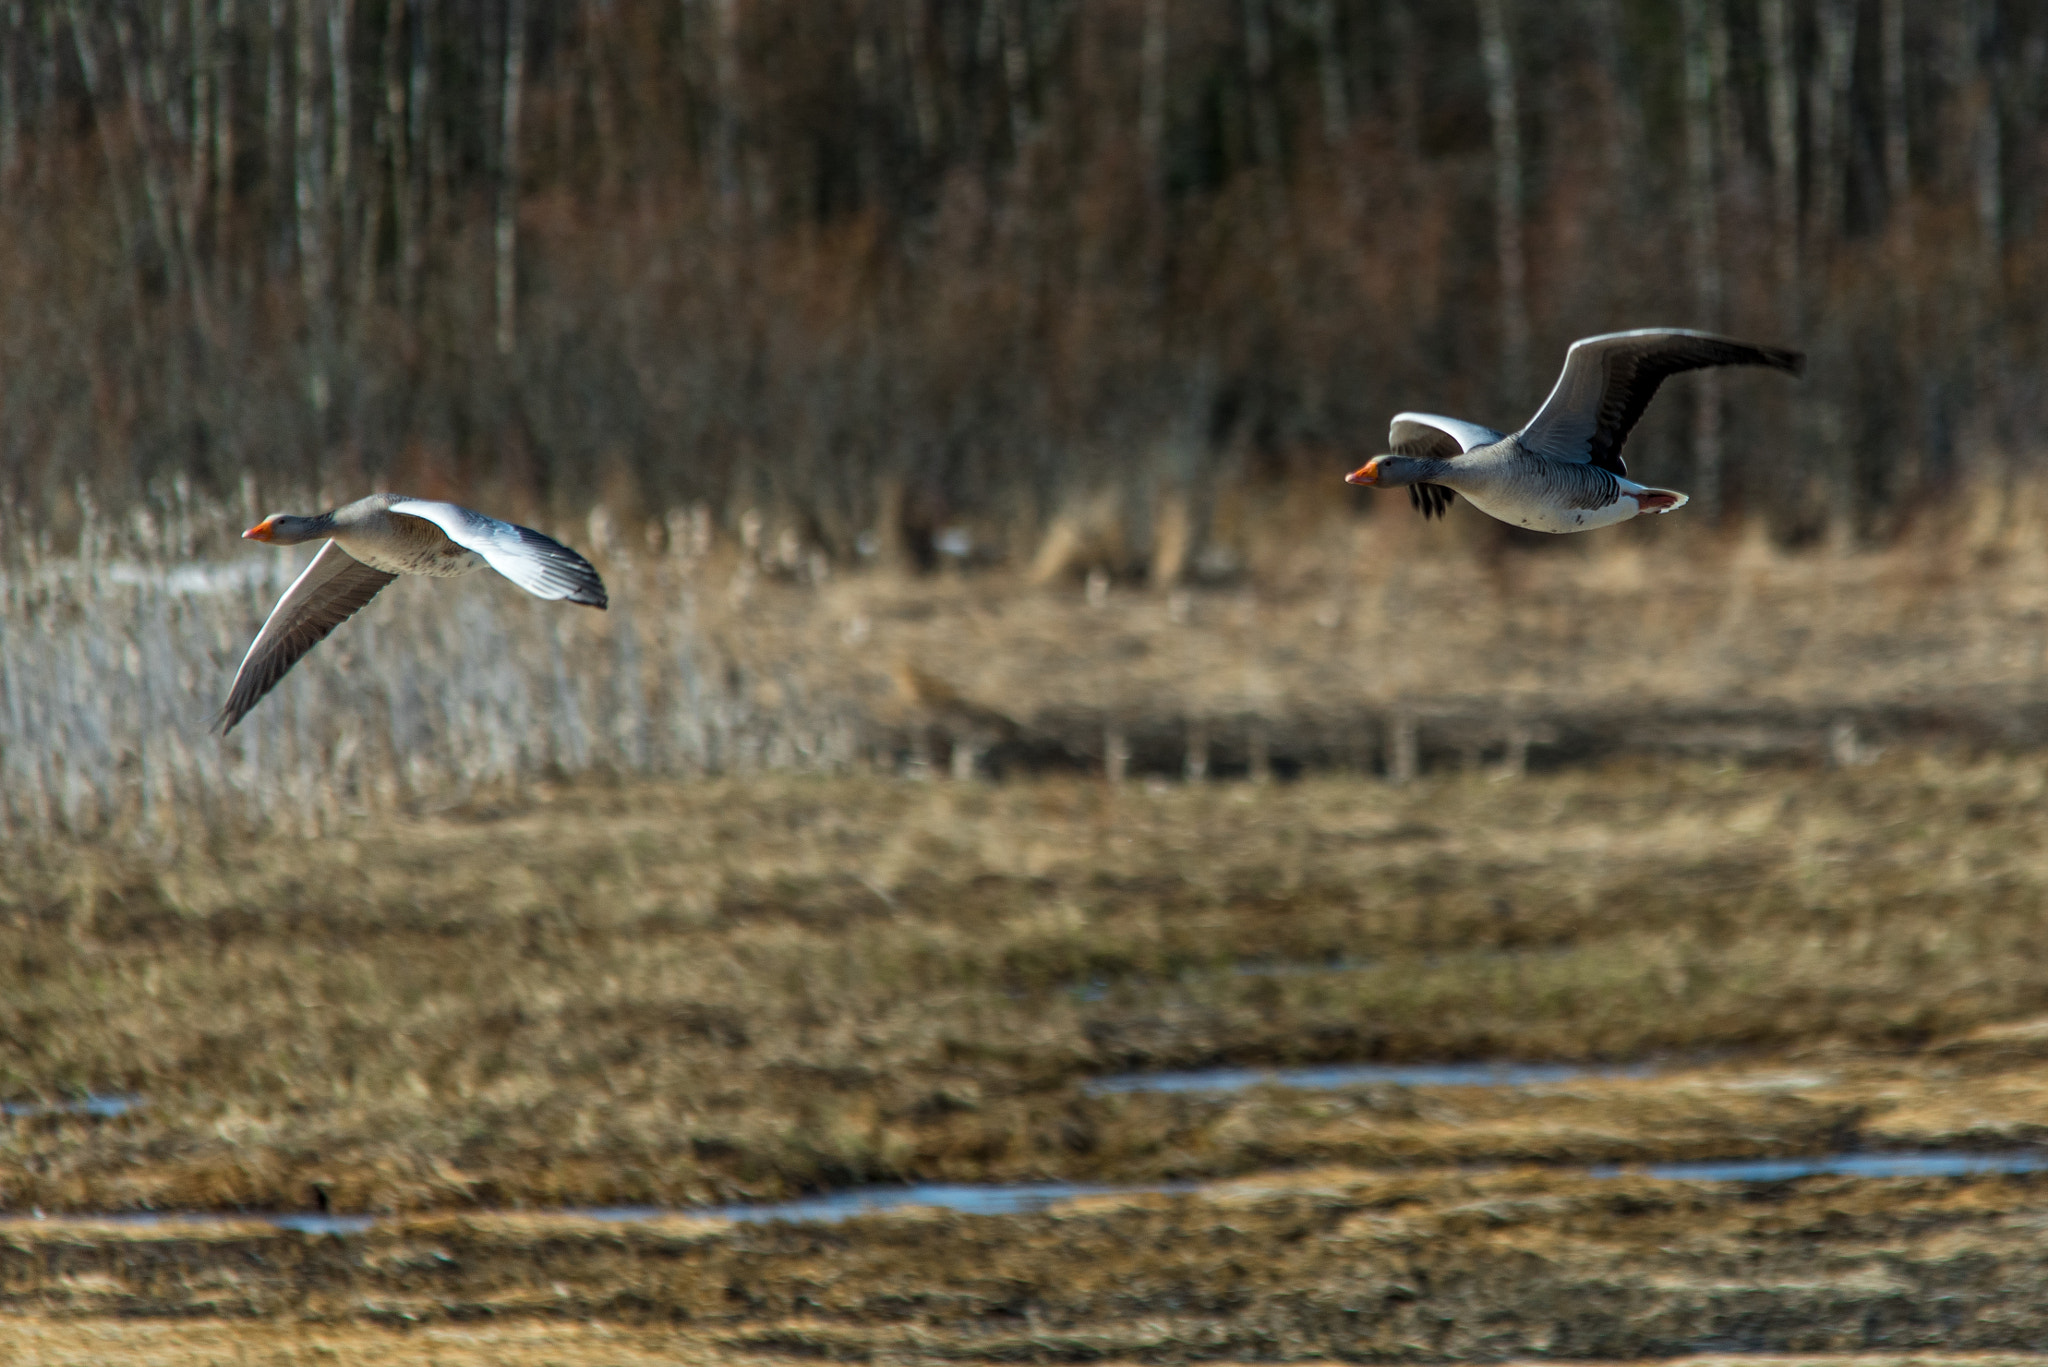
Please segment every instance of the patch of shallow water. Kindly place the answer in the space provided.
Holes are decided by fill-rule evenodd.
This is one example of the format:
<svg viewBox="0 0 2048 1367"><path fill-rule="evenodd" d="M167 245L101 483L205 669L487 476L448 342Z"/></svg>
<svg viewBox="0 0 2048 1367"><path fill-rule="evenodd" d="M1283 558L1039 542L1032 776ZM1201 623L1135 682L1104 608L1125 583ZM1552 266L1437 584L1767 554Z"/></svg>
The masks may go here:
<svg viewBox="0 0 2048 1367"><path fill-rule="evenodd" d="M1126 1074L1091 1080L1083 1089L1093 1095L1147 1092L1233 1092L1265 1085L1305 1090L1328 1090L1373 1085L1515 1087L1545 1086L1587 1079L1640 1078L1654 1075L1656 1068L1649 1064L1603 1065L1471 1063L1399 1065L1370 1064L1314 1066L1284 1069L1221 1068L1189 1071Z"/></svg>
<svg viewBox="0 0 2048 1367"><path fill-rule="evenodd" d="M50 1102L0 1102L0 1117L15 1118L30 1118L59 1115L81 1115L103 1118L119 1117L147 1104L142 1097L130 1095L102 1095L90 1093L81 1098Z"/></svg>
<svg viewBox="0 0 2048 1367"><path fill-rule="evenodd" d="M627 1224L673 1219L722 1220L750 1223L833 1223L859 1216L912 1208L938 1209L962 1214L995 1216L1036 1213L1063 1202L1086 1198L1247 1191L1244 1179L1214 1184L1095 1185L1053 1182L1020 1184L926 1184L864 1187L783 1202L696 1207L623 1206L465 1213L584 1219ZM1598 1178L1636 1176L1667 1180L1765 1182L1829 1175L1875 1178L1972 1176L2048 1172L2048 1151L1966 1152L1940 1150L1835 1154L1822 1156L1556 1169L1560 1175L1579 1173ZM102 1224L152 1227L185 1224L257 1223L314 1235L351 1235L400 1217L268 1212L142 1212L104 1215L0 1215L0 1224L30 1220L71 1225ZM1282 1180L1260 1191L1278 1195L1293 1190Z"/></svg>
<svg viewBox="0 0 2048 1367"><path fill-rule="evenodd" d="M1637 1175L1669 1180L1730 1181L1781 1181L1821 1175L1872 1177L1935 1177L2048 1172L2048 1152L2010 1152L1904 1151L1838 1154L1807 1158L1781 1158L1594 1167L1590 1174L1597 1177Z"/></svg>
<svg viewBox="0 0 2048 1367"><path fill-rule="evenodd" d="M1064 1201L1088 1197L1183 1193L1199 1190L1198 1184L1095 1185L1052 1182L1019 1184L924 1184L865 1187L777 1203L734 1204L696 1208L616 1207L573 1210L568 1214L607 1221L634 1222L677 1217L716 1219L753 1223L778 1221L829 1222L905 1208L924 1207L976 1215L1032 1214Z"/></svg>

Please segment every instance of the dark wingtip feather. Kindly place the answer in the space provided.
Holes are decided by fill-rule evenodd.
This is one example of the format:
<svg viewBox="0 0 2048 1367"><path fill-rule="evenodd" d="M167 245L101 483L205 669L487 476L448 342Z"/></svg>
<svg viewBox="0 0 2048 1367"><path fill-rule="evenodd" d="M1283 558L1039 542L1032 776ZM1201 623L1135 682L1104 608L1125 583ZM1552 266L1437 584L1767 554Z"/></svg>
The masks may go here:
<svg viewBox="0 0 2048 1367"><path fill-rule="evenodd" d="M1410 503L1421 512L1425 519L1445 517L1447 509L1455 498L1455 492L1443 486L1424 483L1409 486Z"/></svg>

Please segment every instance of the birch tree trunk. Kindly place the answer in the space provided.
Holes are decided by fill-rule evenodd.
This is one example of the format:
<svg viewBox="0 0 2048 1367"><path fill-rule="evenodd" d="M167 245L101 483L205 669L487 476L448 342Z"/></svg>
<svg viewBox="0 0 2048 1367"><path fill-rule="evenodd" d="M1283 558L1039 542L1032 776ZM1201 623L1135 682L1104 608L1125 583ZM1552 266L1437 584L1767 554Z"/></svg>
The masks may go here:
<svg viewBox="0 0 2048 1367"><path fill-rule="evenodd" d="M430 93L429 47L428 38L432 0L410 0L413 18L404 136L400 139L404 166L397 188L398 301L409 340L417 333L419 286L424 259L427 177L424 172Z"/></svg>
<svg viewBox="0 0 2048 1367"><path fill-rule="evenodd" d="M1166 83L1168 55L1168 0L1145 0L1140 56L1139 142L1142 148L1148 175L1155 197L1163 196L1166 186L1164 139L1166 116Z"/></svg>
<svg viewBox="0 0 2048 1367"><path fill-rule="evenodd" d="M308 319L307 396L324 433L324 420L331 399L330 350L333 330L328 285L328 243L318 107L315 97L319 71L316 23L311 0L298 0L294 17L293 194L301 292Z"/></svg>
<svg viewBox="0 0 2048 1367"><path fill-rule="evenodd" d="M1481 53L1487 79L1495 179L1495 248L1499 280L1499 321L1502 354L1501 381L1506 396L1525 397L1530 329L1526 296L1526 270L1522 230L1523 201L1518 96L1507 14L1508 0L1477 0L1481 32Z"/></svg>
<svg viewBox="0 0 2048 1367"><path fill-rule="evenodd" d="M1809 108L1812 130L1810 235L1816 250L1825 254L1843 232L1851 112L1850 105L1858 11L1857 0L1818 0L1816 15L1820 52L1814 70Z"/></svg>
<svg viewBox="0 0 2048 1367"><path fill-rule="evenodd" d="M381 226L388 203L403 194L405 162L403 58L405 7L401 0L388 0L380 57L381 99L373 99L373 154L370 184L365 198L359 239L356 295L360 307L368 307L375 298L377 256Z"/></svg>
<svg viewBox="0 0 2048 1367"><path fill-rule="evenodd" d="M1421 97L1421 45L1410 0L1389 0L1384 12L1388 46L1391 51L1394 70L1393 91L1397 144L1403 158L1412 164L1420 155Z"/></svg>
<svg viewBox="0 0 2048 1367"><path fill-rule="evenodd" d="M1719 140L1715 111L1713 18L1707 7L1720 5L1721 0L1681 0L1684 104L1687 154L1687 218L1696 325L1708 330L1720 330L1723 291L1718 233L1716 144ZM1722 452L1721 433L1722 404L1717 372L1710 368L1695 377L1692 437L1694 464L1694 498L1701 520L1712 526L1720 520Z"/></svg>
<svg viewBox="0 0 2048 1367"><path fill-rule="evenodd" d="M1911 235L1910 155L1906 78L1905 23L1905 0L1881 0L1880 11L1881 62L1883 85L1883 145L1887 206L1908 241Z"/></svg>
<svg viewBox="0 0 2048 1367"><path fill-rule="evenodd" d="M230 254L236 148L235 127L235 73L231 55L238 18L235 0L219 0L215 28L219 36L217 52L220 72L214 84L215 100L211 154L213 161L212 239L219 281L230 282L233 275L222 268Z"/></svg>
<svg viewBox="0 0 2048 1367"><path fill-rule="evenodd" d="M928 68L927 23L923 0L901 0L900 15L904 46L906 74L910 87L913 122L919 154L928 157L938 145L940 134L939 112Z"/></svg>
<svg viewBox="0 0 2048 1367"><path fill-rule="evenodd" d="M1797 81L1787 0L1761 0L1759 17L1766 69L1766 107L1772 159L1774 230L1774 252L1781 319L1788 335L1797 336L1802 325L1800 266L1800 194Z"/></svg>
<svg viewBox="0 0 2048 1367"><path fill-rule="evenodd" d="M130 202L126 177L118 159L115 138L109 126L110 116L105 109L104 84L96 43L76 0L66 0L66 14L96 136L106 169L109 202L115 218L122 259L127 265L132 324L138 347L145 345L140 309L141 302L139 234L134 210Z"/></svg>
<svg viewBox="0 0 2048 1367"><path fill-rule="evenodd" d="M517 345L516 304L517 199L520 170L519 143L520 109L524 62L524 17L522 0L507 0L506 29L501 87L500 165L494 234L495 256L496 345L500 355L511 356Z"/></svg>
<svg viewBox="0 0 2048 1367"><path fill-rule="evenodd" d="M1620 0L1592 0L1590 17L1597 56L1606 85L1607 107L1601 124L1605 135L1604 153L1605 169L1615 198L1628 222L1635 221L1643 168L1643 130L1641 110L1623 40Z"/></svg>
<svg viewBox="0 0 2048 1367"><path fill-rule="evenodd" d="M283 50L289 39L285 0L267 0L267 23L265 28L264 137L263 155L270 221L280 233L292 217L292 202L287 192L295 185L295 178L285 173L293 163L290 114L287 110L286 78L287 60Z"/></svg>
<svg viewBox="0 0 2048 1367"><path fill-rule="evenodd" d="M730 234L740 227L742 212L739 178L738 149L741 98L738 41L737 0L711 0L713 11L713 82L716 105L712 121L713 149L709 160L713 178L713 192L722 223Z"/></svg>
<svg viewBox="0 0 2048 1367"><path fill-rule="evenodd" d="M2001 168L2003 150L2000 119L1998 70L2001 50L1995 39L1997 15L1994 0L1966 0L1963 7L1969 15L1972 29L1969 57L1971 74L1968 84L1975 122L1973 156L1976 208L1987 276L1995 278L2003 247L2004 201Z"/></svg>
<svg viewBox="0 0 2048 1367"><path fill-rule="evenodd" d="M21 51L25 34L21 0L8 0L4 16L4 29L0 29L0 197L10 190L19 165L19 147L20 97L17 82L17 54Z"/></svg>
<svg viewBox="0 0 2048 1367"><path fill-rule="evenodd" d="M350 301L346 295L348 247L358 231L361 198L353 168L353 86L349 58L349 36L352 25L353 0L327 0L326 19L330 109L329 120L330 148L327 179L332 265L328 286L336 316L337 330L348 321Z"/></svg>

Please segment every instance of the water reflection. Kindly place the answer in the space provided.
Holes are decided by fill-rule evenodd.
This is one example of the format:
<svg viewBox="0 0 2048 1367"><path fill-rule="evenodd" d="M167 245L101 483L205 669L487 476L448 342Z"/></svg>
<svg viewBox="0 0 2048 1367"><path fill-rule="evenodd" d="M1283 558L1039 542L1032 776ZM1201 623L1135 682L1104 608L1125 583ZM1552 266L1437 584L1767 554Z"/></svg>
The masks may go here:
<svg viewBox="0 0 2048 1367"><path fill-rule="evenodd" d="M1654 1075L1656 1068L1647 1064L1611 1065L1472 1063L1396 1065L1377 1064L1331 1065L1281 1069L1222 1068L1190 1071L1126 1074L1093 1080L1084 1087L1092 1095L1146 1092L1232 1092L1264 1085L1315 1091L1372 1085L1527 1087L1595 1078L1640 1078Z"/></svg>
<svg viewBox="0 0 2048 1367"><path fill-rule="evenodd" d="M1191 1183L1128 1185L1047 1182L1015 1184L927 1184L864 1187L781 1202L681 1208L648 1206L590 1207L542 1211L474 1212L592 1220L626 1224L672 1219L726 1220L747 1223L834 1223L858 1216L919 1207L970 1215L996 1216L1035 1213L1077 1198L1243 1191L1243 1183L1208 1186ZM1751 1182L1784 1181L1826 1175L1878 1178L1915 1177L1959 1177L2048 1171L2048 1151L1969 1152L1937 1150L1835 1154L1818 1156L1558 1169L1561 1175L1576 1171L1600 1178L1635 1176L1669 1180ZM0 1215L0 1223L29 1219L70 1224L164 1225L258 1223L312 1235L353 1235L404 1217L276 1212L141 1212L103 1215ZM1272 1194L1283 1195L1290 1189L1283 1178L1270 1187Z"/></svg>
<svg viewBox="0 0 2048 1367"><path fill-rule="evenodd" d="M0 1102L0 1116L11 1118L29 1118L57 1115L81 1115L103 1118L117 1117L146 1105L144 1098L131 1095L102 1095L89 1093L81 1098L49 1102Z"/></svg>
<svg viewBox="0 0 2048 1367"><path fill-rule="evenodd" d="M1780 1181L1820 1175L1842 1175L1868 1177L1960 1176L2048 1171L2048 1153L2032 1152L1979 1153L1948 1151L1919 1151L1835 1154L1809 1158L1783 1158L1595 1167L1590 1174L1599 1177L1638 1175L1670 1180L1728 1181Z"/></svg>

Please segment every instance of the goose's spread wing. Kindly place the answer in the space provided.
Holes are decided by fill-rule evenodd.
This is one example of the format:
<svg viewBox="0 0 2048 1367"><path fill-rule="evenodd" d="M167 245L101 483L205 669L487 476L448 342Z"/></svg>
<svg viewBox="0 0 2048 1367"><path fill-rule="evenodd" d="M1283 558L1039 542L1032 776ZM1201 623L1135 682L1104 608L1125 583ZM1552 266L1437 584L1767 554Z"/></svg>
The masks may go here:
<svg viewBox="0 0 2048 1367"><path fill-rule="evenodd" d="M278 601L243 660L215 724L224 737L303 656L397 576L361 563L330 540Z"/></svg>
<svg viewBox="0 0 2048 1367"><path fill-rule="evenodd" d="M1480 425L1445 416L1412 412L1395 415L1390 427L1388 448L1396 454L1435 459L1450 459L1475 449L1501 440L1503 435ZM1410 501L1426 518L1443 516L1455 498L1455 492L1442 485L1421 483L1409 486Z"/></svg>
<svg viewBox="0 0 2048 1367"><path fill-rule="evenodd" d="M609 601L599 574L581 555L537 531L495 519L451 503L406 499L391 503L389 512L421 518L436 525L452 541L481 556L495 570L532 595L549 600L566 600L603 609Z"/></svg>
<svg viewBox="0 0 2048 1367"><path fill-rule="evenodd" d="M1665 377L1688 370L1723 365L1762 365L1801 374L1805 359L1803 353L1741 342L1724 336L1684 329L1644 329L1585 338L1570 346L1563 372L1545 403L1519 435L1526 450L1552 460L1588 462L1618 475L1627 475L1620 449Z"/></svg>

